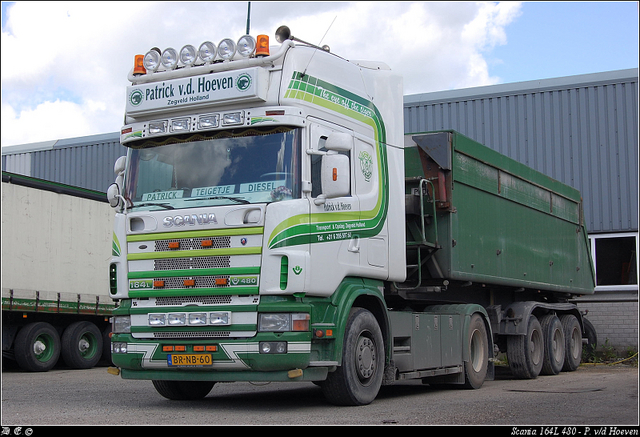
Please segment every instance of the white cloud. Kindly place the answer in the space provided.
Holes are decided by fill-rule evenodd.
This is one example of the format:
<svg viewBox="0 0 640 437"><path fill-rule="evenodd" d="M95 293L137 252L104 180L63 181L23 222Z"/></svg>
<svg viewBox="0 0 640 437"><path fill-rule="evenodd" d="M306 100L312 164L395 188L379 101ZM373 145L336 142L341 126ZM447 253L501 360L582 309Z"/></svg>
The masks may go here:
<svg viewBox="0 0 640 437"><path fill-rule="evenodd" d="M204 40L218 41L226 36L237 37L245 32L247 2L154 3L150 2L19 2L9 7L6 26L2 31L2 145L6 145L117 131L122 123L128 73L135 54L145 52L153 46L179 48L188 43L198 46ZM333 52L348 59L383 60L403 76L406 94L497 83L499 78L491 76L486 58L494 46L506 43L505 28L520 12L520 3L378 2L329 3L252 2L251 34L267 33L275 44L274 31L281 23L290 26L294 35L310 43L318 43L335 19L323 43L331 46Z"/></svg>

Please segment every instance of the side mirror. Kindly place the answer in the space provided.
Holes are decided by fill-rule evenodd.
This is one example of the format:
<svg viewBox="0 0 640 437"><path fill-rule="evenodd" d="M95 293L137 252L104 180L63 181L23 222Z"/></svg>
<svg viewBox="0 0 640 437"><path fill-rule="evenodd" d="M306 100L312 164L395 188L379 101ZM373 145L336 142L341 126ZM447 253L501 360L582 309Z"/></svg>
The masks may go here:
<svg viewBox="0 0 640 437"><path fill-rule="evenodd" d="M321 172L322 194L314 201L317 205L325 203L327 198L343 197L349 195L350 191L350 165L348 156L339 154L335 151L331 151L322 157Z"/></svg>
<svg viewBox="0 0 640 437"><path fill-rule="evenodd" d="M326 149L339 152L346 152L352 150L352 143L353 139L351 134L347 133L339 132L332 132L327 138L325 145Z"/></svg>
<svg viewBox="0 0 640 437"><path fill-rule="evenodd" d="M116 161L114 165L114 174L117 176L125 170L126 166L126 156L120 156Z"/></svg>
<svg viewBox="0 0 640 437"><path fill-rule="evenodd" d="M112 183L108 188L106 193L107 197L109 203L112 208L117 208L122 205L122 197L120 194L120 188L117 183Z"/></svg>

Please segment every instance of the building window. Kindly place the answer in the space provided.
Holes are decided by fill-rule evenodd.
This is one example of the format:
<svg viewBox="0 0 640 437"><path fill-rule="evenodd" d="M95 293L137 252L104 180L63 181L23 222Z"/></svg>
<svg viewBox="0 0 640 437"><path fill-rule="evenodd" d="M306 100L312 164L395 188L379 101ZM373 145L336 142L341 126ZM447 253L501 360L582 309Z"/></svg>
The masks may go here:
<svg viewBox="0 0 640 437"><path fill-rule="evenodd" d="M637 271L638 259L637 261L638 239L638 234L634 233L625 233L623 234L598 234L590 236L592 255L593 255L596 274L596 289L606 290L607 289L614 289L618 290L625 289L638 289Z"/></svg>

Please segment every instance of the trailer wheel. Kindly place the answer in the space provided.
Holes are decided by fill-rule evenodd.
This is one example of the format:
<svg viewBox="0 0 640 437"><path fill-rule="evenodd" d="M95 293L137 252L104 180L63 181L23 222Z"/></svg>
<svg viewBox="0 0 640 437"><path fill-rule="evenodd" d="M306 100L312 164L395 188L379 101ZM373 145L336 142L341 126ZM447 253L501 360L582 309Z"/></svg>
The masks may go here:
<svg viewBox="0 0 640 437"><path fill-rule="evenodd" d="M544 343L542 331L539 321L534 315L530 315L528 322L526 335L513 335L508 337L507 342L507 356L510 368L514 377L524 379L533 379L537 377L542 369L544 352Z"/></svg>
<svg viewBox="0 0 640 437"><path fill-rule="evenodd" d="M57 362L60 354L60 339L58 334L54 327L47 323L43 322L36 322L25 326L16 334L14 352L16 361L21 368L28 371L37 372L45 372L53 368Z"/></svg>
<svg viewBox="0 0 640 437"><path fill-rule="evenodd" d="M565 361L565 344L564 331L561 323L558 317L554 313L541 318L540 322L544 338L544 356L541 374L548 375L556 375L561 371Z"/></svg>
<svg viewBox="0 0 640 437"><path fill-rule="evenodd" d="M478 389L482 386L487 374L488 364L488 340L486 327L482 318L479 314L474 314L471 318L469 325L469 330L467 335L468 339L467 343L469 348L469 361L465 362L465 388Z"/></svg>
<svg viewBox="0 0 640 437"><path fill-rule="evenodd" d="M198 400L207 396L215 384L215 382L209 381L176 381L152 380L153 385L158 393L164 397L171 400Z"/></svg>
<svg viewBox="0 0 640 437"><path fill-rule="evenodd" d="M586 338L586 344L584 344L583 353L583 358L588 360L590 358L594 357L597 346L597 334L596 330L594 326L587 318L583 318L584 331L584 335L583 339Z"/></svg>
<svg viewBox="0 0 640 437"><path fill-rule="evenodd" d="M328 401L337 405L365 405L371 403L377 395L381 386L384 370L385 357L382 333L377 321L370 311L360 308L353 308L350 313L345 332L342 363L336 370L328 375L327 379L321 385L324 394Z"/></svg>
<svg viewBox="0 0 640 437"><path fill-rule="evenodd" d="M564 371L575 371L580 364L582 357L582 334L580 325L576 317L570 314L562 315L560 319L564 331L565 343L565 358L563 368Z"/></svg>
<svg viewBox="0 0 640 437"><path fill-rule="evenodd" d="M101 358L103 345L102 334L95 324L81 321L70 324L63 333L62 338L62 349L61 353L64 361L69 367L80 369L85 369L94 367Z"/></svg>

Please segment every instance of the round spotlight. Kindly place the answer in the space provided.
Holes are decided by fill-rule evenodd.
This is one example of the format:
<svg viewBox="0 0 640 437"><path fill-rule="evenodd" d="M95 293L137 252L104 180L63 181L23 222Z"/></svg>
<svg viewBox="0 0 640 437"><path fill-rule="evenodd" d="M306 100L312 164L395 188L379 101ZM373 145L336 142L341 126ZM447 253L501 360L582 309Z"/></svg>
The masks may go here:
<svg viewBox="0 0 640 437"><path fill-rule="evenodd" d="M161 62L164 67L169 70L173 70L177 66L178 60L178 55L175 49L171 48L167 48L162 52Z"/></svg>
<svg viewBox="0 0 640 437"><path fill-rule="evenodd" d="M228 38L221 40L218 46L217 52L219 57L223 59L223 60L227 60L231 59L234 55L236 50L236 45L234 41Z"/></svg>
<svg viewBox="0 0 640 437"><path fill-rule="evenodd" d="M143 64L145 68L148 72L155 72L160 64L161 53L159 49L154 47L150 51L146 53L143 59Z"/></svg>
<svg viewBox="0 0 640 437"><path fill-rule="evenodd" d="M201 44L199 48L198 53L199 57L206 63L210 63L215 59L216 53L216 46L212 42L206 41Z"/></svg>
<svg viewBox="0 0 640 437"><path fill-rule="evenodd" d="M194 46L190 45L185 45L180 51L180 61L186 66L190 66L194 64L197 58L198 54Z"/></svg>
<svg viewBox="0 0 640 437"><path fill-rule="evenodd" d="M256 40L252 36L248 35L244 35L238 40L237 45L237 51L241 56L245 57L249 57L254 53L256 46Z"/></svg>

